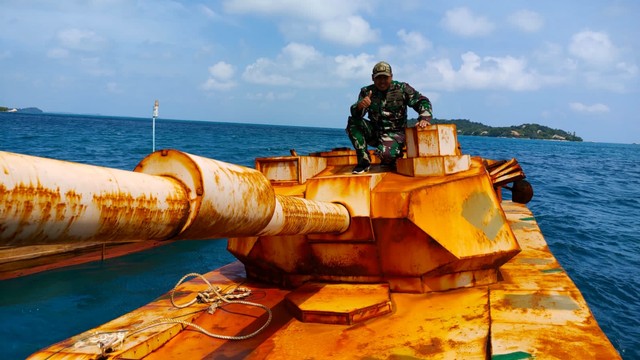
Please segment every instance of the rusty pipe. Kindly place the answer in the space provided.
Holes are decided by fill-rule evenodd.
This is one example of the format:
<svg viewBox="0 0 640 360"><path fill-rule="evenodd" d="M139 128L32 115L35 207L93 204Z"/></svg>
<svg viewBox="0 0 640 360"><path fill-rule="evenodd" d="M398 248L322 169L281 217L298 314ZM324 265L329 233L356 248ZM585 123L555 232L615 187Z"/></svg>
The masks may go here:
<svg viewBox="0 0 640 360"><path fill-rule="evenodd" d="M348 228L350 219L348 212L342 205L276 195L268 180L259 171L173 150L161 150L151 154L141 161L133 172L11 153L0 151L0 246L12 246L97 241L111 242L174 239L202 239L235 236L300 234L319 232L342 232Z"/></svg>
<svg viewBox="0 0 640 360"><path fill-rule="evenodd" d="M127 171L5 152L0 152L0 246L15 246L80 242L92 240L108 242L167 239L174 236L189 214L189 205L185 188L176 180L164 177L155 177Z"/></svg>
<svg viewBox="0 0 640 360"><path fill-rule="evenodd" d="M151 154L141 161L133 171L177 179L187 187L191 206L190 215L178 237L194 239L217 237L271 235L284 235L326 232L343 232L349 227L350 215L344 206L340 204L313 201L300 198L276 195L269 181L261 172L249 168L202 157L174 150L161 150Z"/></svg>

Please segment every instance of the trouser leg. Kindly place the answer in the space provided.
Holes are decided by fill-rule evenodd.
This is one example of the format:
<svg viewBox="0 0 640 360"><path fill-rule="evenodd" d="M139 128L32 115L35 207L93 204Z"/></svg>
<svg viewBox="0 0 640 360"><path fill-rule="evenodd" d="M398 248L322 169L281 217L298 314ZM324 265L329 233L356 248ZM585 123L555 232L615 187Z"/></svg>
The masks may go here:
<svg viewBox="0 0 640 360"><path fill-rule="evenodd" d="M349 117L346 131L351 142L356 152L359 165L365 161L371 164L371 160L367 148L375 139L374 134L369 121L362 118L358 119L351 117Z"/></svg>
<svg viewBox="0 0 640 360"><path fill-rule="evenodd" d="M379 137L378 141L378 145L376 150L376 154L380 157L382 163L393 164L397 158L401 158L403 155L403 148L406 140L404 132L390 132L392 133L383 134Z"/></svg>

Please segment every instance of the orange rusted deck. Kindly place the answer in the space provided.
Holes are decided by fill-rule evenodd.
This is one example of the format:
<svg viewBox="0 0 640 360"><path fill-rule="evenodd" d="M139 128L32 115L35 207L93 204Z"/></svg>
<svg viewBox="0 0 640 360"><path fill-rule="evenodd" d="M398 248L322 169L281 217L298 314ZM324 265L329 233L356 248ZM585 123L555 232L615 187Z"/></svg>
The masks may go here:
<svg viewBox="0 0 640 360"><path fill-rule="evenodd" d="M329 358L352 359L420 358L441 359L518 359L530 357L541 359L593 358L616 359L620 357L598 325L580 292L550 252L533 216L525 205L503 202L505 213L522 251L500 268L500 280L495 284L447 291L418 294L390 292L388 296L391 312L349 325L310 323L299 321L286 298L290 291L246 280L242 263L236 262L204 275L213 285L240 285L253 290L249 300L269 307L273 313L273 320L263 332L248 340L228 341L208 337L193 329L174 324L153 327L126 338L123 344L107 355L112 358L183 359L209 358L214 359L322 359ZM40 351L29 358L36 359L93 359L101 352L87 340L97 331L110 331L133 328L160 318L176 318L194 322L211 332L232 336L251 333L264 324L267 316L262 309L237 304L224 306L211 315L203 311L207 306L202 304L186 309L177 309L171 306L169 296L165 295L150 304L111 322ZM193 297L193 293L207 287L201 279L194 279L179 286L176 301L181 304ZM323 300L347 307L339 297L324 296ZM386 300L374 286L375 304L384 304ZM294 301L303 305L305 300L297 297ZM323 290L322 286L316 286L318 292Z"/></svg>

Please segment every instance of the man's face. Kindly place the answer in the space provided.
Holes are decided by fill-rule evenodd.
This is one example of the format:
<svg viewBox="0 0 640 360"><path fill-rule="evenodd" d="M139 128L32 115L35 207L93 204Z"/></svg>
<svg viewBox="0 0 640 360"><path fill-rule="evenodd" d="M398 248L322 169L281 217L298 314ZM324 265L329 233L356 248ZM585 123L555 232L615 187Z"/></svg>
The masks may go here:
<svg viewBox="0 0 640 360"><path fill-rule="evenodd" d="M391 84L392 80L392 76L381 75L377 75L379 76L373 78L374 85L375 85L377 89L381 91L385 91L388 90Z"/></svg>

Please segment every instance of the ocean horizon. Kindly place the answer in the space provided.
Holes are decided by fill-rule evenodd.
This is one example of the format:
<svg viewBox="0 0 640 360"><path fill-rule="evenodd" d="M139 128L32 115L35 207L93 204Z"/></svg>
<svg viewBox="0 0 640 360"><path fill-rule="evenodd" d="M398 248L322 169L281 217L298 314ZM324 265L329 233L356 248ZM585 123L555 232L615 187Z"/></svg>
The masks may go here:
<svg viewBox="0 0 640 360"><path fill-rule="evenodd" d="M136 120L146 122L151 121L151 117L142 117L119 115L105 115L97 113L93 114L89 113L51 112L44 111L39 114L20 113L19 111L17 114L37 115L42 115L78 117L109 118L116 119ZM177 121L208 122L224 124L244 124L273 126L294 127L310 128L331 129L344 129L342 128L303 125L283 124L257 123L232 121L218 121L212 120L190 119L158 118L157 121ZM618 142L608 142L589 140L584 140L580 142L590 143L613 144L617 144L640 145L640 143L630 142L632 143ZM524 137L520 138L516 137L507 137L510 138L524 140L541 140L567 142L573 142L573 141L557 139L532 139ZM512 124L504 126L520 126L526 124ZM570 131L563 129L558 129L568 133ZM452 120L450 119L440 119L436 118L436 120ZM486 136L487 138L491 138L491 136ZM494 137L497 138L505 138L503 137Z"/></svg>
<svg viewBox="0 0 640 360"><path fill-rule="evenodd" d="M640 146L633 144L559 141L459 136L462 153L493 159L517 159L534 189L534 197L529 205L553 254L583 294L600 326L624 359L640 359L640 246ZM222 239L176 242L143 252L9 280L0 281L0 315L4 324L0 329L0 342L3 347L3 359L21 359L42 348L108 321L147 303L170 290L183 275L190 272L207 272L235 260L226 250L226 242ZM152 119L95 115L48 113L38 114L0 113L0 151L5 151L122 169L131 170L152 151ZM171 148L206 157L254 168L255 157L288 155L292 148L302 155L351 145L343 129L315 127L168 119L157 118L155 125L155 149Z"/></svg>

